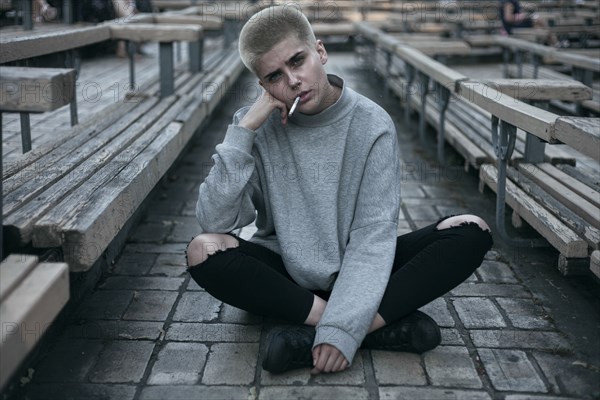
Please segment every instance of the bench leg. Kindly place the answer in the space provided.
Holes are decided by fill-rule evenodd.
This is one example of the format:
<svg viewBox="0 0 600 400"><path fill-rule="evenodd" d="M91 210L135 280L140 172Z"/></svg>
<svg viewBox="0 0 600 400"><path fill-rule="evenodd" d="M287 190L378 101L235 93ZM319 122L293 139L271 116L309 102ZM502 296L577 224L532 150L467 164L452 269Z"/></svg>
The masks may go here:
<svg viewBox="0 0 600 400"><path fill-rule="evenodd" d="M2 146L3 140L2 141L3 136L2 119L2 112L0 112L0 194L3 193L3 150ZM3 245L2 247L3 239L3 197L4 196L0 195L0 260L4 260L3 253Z"/></svg>
<svg viewBox="0 0 600 400"><path fill-rule="evenodd" d="M33 0L26 0L22 2L23 24L23 28L26 30L32 30L33 28L33 17L32 6Z"/></svg>
<svg viewBox="0 0 600 400"><path fill-rule="evenodd" d="M507 244L517 247L532 247L547 246L546 242L542 240L532 239L522 239L510 237L506 231L505 222L505 205L506 191L507 165L514 150L516 138L516 126L510 124L504 121L499 121L498 117L492 115L492 139L495 153L497 157L497 168L498 172L496 198L496 228L500 236ZM500 132L497 131L500 124Z"/></svg>
<svg viewBox="0 0 600 400"><path fill-rule="evenodd" d="M21 112L20 115L21 128L22 144L22 148L23 154L31 150L31 137L30 122L30 118L29 113L25 112Z"/></svg>
<svg viewBox="0 0 600 400"><path fill-rule="evenodd" d="M411 89L414 82L415 76L415 68L407 63L405 63L406 72L407 80L406 88L404 90L404 110L405 122L408 127L410 120L410 103Z"/></svg>
<svg viewBox="0 0 600 400"><path fill-rule="evenodd" d="M504 78L508 78L508 67L510 56L510 51L508 48L504 47L502 50L503 64L503 76Z"/></svg>
<svg viewBox="0 0 600 400"><path fill-rule="evenodd" d="M174 72L173 49L173 42L160 42L159 47L160 71L160 97L163 98L173 94L174 92Z"/></svg>
<svg viewBox="0 0 600 400"><path fill-rule="evenodd" d="M65 0L67 1L63 1L63 22L66 24L71 24L74 22L73 13L73 5L74 7L73 1L71 1Z"/></svg>
<svg viewBox="0 0 600 400"><path fill-rule="evenodd" d="M518 72L518 78L521 79L523 78L523 72L522 57L522 53L519 49L515 50L515 63L517 64Z"/></svg>
<svg viewBox="0 0 600 400"><path fill-rule="evenodd" d="M135 54L136 52L135 47L135 43L131 41L127 41L126 43L128 58L129 58L130 86L130 91L135 92Z"/></svg>
<svg viewBox="0 0 600 400"><path fill-rule="evenodd" d="M388 80L391 74L392 56L391 52L387 51L384 50L386 58L386 73L384 79L384 95L387 99L389 89L389 85Z"/></svg>
<svg viewBox="0 0 600 400"><path fill-rule="evenodd" d="M427 96L429 88L429 84L430 78L425 74L419 71L418 73L419 77L419 81L421 82L421 102L420 106L419 127L419 135L421 142L425 142L425 136L426 114L425 116L426 108Z"/></svg>
<svg viewBox="0 0 600 400"><path fill-rule="evenodd" d="M71 126L74 126L78 124L78 115L77 102L76 93L70 104L70 112Z"/></svg>
<svg viewBox="0 0 600 400"><path fill-rule="evenodd" d="M190 71L195 73L203 71L203 52L204 42L202 38L196 42L189 42L189 54L190 60L189 58Z"/></svg>
<svg viewBox="0 0 600 400"><path fill-rule="evenodd" d="M540 66L542 62L542 58L540 55L534 54L532 55L533 67L533 79L538 79L539 66Z"/></svg>
<svg viewBox="0 0 600 400"><path fill-rule="evenodd" d="M445 121L446 111L448 106L451 93L449 89L440 84L441 83L436 82L435 84L437 95L437 100L440 112L440 116L438 129L437 146L437 151L438 163L443 166L445 163L444 144L445 146Z"/></svg>

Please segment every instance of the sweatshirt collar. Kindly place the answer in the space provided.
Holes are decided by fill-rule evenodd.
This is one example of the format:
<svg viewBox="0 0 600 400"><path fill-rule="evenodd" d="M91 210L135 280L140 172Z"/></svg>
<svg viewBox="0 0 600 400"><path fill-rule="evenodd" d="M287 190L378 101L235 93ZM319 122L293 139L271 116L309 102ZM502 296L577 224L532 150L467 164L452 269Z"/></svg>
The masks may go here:
<svg viewBox="0 0 600 400"><path fill-rule="evenodd" d="M340 77L332 74L327 74L328 80L332 85L342 88L342 92L338 100L333 104L324 110L317 114L311 115L303 114L299 112L294 115L290 118L290 122L296 125L306 127L314 127L330 125L343 118L352 110L356 101L356 96L354 92L348 88L346 88L344 80Z"/></svg>

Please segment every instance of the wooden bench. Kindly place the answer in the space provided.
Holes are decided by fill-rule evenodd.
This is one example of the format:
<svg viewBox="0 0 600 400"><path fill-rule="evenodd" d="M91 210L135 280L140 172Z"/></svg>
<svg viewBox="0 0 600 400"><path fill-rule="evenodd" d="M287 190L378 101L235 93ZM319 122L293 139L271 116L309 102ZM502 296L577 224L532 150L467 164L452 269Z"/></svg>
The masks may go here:
<svg viewBox="0 0 600 400"><path fill-rule="evenodd" d="M77 125L76 80L76 71L72 69L42 68L12 67L1 67L0 72L0 78L2 89L0 96L0 124L2 120L2 112L19 112L21 121L22 149L24 153L31 150L31 137L29 113L39 113L52 111L66 105L71 105L71 126Z"/></svg>
<svg viewBox="0 0 600 400"><path fill-rule="evenodd" d="M206 73L180 72L175 81L175 91L172 96L157 98L158 84L154 84L126 102L115 104L98 118L82 124L60 141L23 158L10 169L4 171L4 231L8 241L23 245L29 243L38 248L51 248L60 247L72 271L87 271L99 258L180 153L193 134L212 111L227 89L244 69L234 48L224 55L212 57L207 63ZM26 176L37 176L35 180L26 181ZM39 170L47 171L40 175Z"/></svg>
<svg viewBox="0 0 600 400"><path fill-rule="evenodd" d="M589 269L589 252L598 249L600 242L599 215L600 192L586 180L555 163L575 163L574 155L543 143L565 143L593 159L596 164L600 161L598 134L600 119L562 117L529 104L523 101L545 101L556 98L572 101L590 97L592 91L586 86L576 81L544 82L529 81L541 90L519 90L514 97L510 96L524 81L504 80L472 81L414 49L410 50L394 41L392 37L369 26L358 24L357 29L362 35L370 38L385 55L381 57L372 56L378 71L388 79L388 84L404 100L405 114L409 108L419 109L419 131L422 135L425 118L438 130L438 156L443 163L443 138L447 140L470 162L479 163L481 182L497 191L497 228L501 237L515 245L540 244L537 240L517 240L508 236L504 228L504 208L505 200L513 209L513 220L517 226L524 220L532 226L560 252L559 267L564 273L572 273L584 262ZM392 61L396 58L404 62L405 80L401 81ZM414 74L421 74L419 91L410 94ZM430 80L435 82L435 96L428 95ZM449 96L453 99L447 107L444 103ZM491 165L497 159L498 167ZM507 152L498 152L505 147Z"/></svg>
<svg viewBox="0 0 600 400"><path fill-rule="evenodd" d="M0 325L2 329L0 344L0 390L4 387L26 357L31 351L69 299L69 269L66 263L40 263L36 256L14 254L9 256L0 263Z"/></svg>
<svg viewBox="0 0 600 400"><path fill-rule="evenodd" d="M171 96L174 91L174 60L173 43L179 41L185 41L189 42L190 56L190 71L194 72L198 72L202 69L203 46L203 41L202 28L197 25L175 25L135 23L137 24L109 24L111 38L125 40L129 42L134 42L155 41L159 42L159 54L160 76L161 88L160 93L161 97ZM130 87L135 89L135 56L132 46L128 46L128 50L130 63Z"/></svg>

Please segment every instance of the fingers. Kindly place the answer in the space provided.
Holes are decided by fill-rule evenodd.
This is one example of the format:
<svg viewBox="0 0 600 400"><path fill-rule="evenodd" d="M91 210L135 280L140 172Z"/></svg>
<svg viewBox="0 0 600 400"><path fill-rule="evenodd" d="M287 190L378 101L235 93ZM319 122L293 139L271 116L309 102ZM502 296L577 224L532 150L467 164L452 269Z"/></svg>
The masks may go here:
<svg viewBox="0 0 600 400"><path fill-rule="evenodd" d="M312 374L336 372L342 371L348 367L348 363L344 356L338 349L330 345L324 344L316 347L313 353L314 360L316 354L316 362L313 369L311 371Z"/></svg>

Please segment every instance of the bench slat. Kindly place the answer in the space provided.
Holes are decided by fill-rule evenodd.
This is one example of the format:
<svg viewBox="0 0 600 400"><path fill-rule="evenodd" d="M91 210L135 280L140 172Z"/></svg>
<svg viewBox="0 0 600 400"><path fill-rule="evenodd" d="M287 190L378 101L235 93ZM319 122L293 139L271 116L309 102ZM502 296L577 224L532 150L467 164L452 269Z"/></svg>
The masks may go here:
<svg viewBox="0 0 600 400"><path fill-rule="evenodd" d="M520 216L524 219L537 231L545 238L562 254L569 258L583 258L588 256L587 243L561 221L548 211L542 207L533 199L511 181L507 179L506 186L506 203ZM497 170L493 165L485 164L480 167L480 177L493 191L497 192Z"/></svg>
<svg viewBox="0 0 600 400"><path fill-rule="evenodd" d="M2 335L0 343L0 350L2 354L0 358L0 387L6 383L12 374L30 351L67 302L69 298L69 284L68 265L64 263L42 263L37 265L0 305L0 324L2 328ZM36 334L32 334L32 328Z"/></svg>
<svg viewBox="0 0 600 400"><path fill-rule="evenodd" d="M97 25L97 26L74 28L62 31L39 34L33 34L20 37L2 39L2 35L0 35L0 64L44 55L72 49L104 41L110 39L110 32L108 26L104 25Z"/></svg>
<svg viewBox="0 0 600 400"><path fill-rule="evenodd" d="M460 82L460 95L501 119L530 133L531 133L544 140L551 143L555 142L552 127L558 116L554 114L514 99L480 83L466 82Z"/></svg>
<svg viewBox="0 0 600 400"><path fill-rule="evenodd" d="M584 183L577 180L551 164L545 163L541 163L536 166L552 177L567 186L578 194L597 207L600 207L600 193Z"/></svg>
<svg viewBox="0 0 600 400"><path fill-rule="evenodd" d="M10 254L0 265L0 302L2 302L18 285L38 263L38 257L31 255L24 255Z"/></svg>
<svg viewBox="0 0 600 400"><path fill-rule="evenodd" d="M569 208L573 210L585 220L593 226L600 229L600 208L595 206L585 199L579 196L569 188L543 171L534 164L523 163L519 165L519 172L533 181Z"/></svg>
<svg viewBox="0 0 600 400"><path fill-rule="evenodd" d="M179 25L157 24L136 23L134 24L110 24L110 38L115 39L129 40L134 42L151 41L165 42L184 41L188 41L192 42L197 41L202 38L202 26L194 25L177 24Z"/></svg>
<svg viewBox="0 0 600 400"><path fill-rule="evenodd" d="M511 96L512 98L524 100L553 100L578 101L592 99L592 89L580 82L573 80L528 79L487 79L479 81L487 86L495 89L504 94Z"/></svg>
<svg viewBox="0 0 600 400"><path fill-rule="evenodd" d="M433 60L418 50L409 46L398 46L396 52L399 57L413 66L418 70L424 73L432 79L454 92L456 83L467 78L466 76L452 69L447 67L441 63Z"/></svg>
<svg viewBox="0 0 600 400"><path fill-rule="evenodd" d="M560 141L572 147L580 152L593 158L597 161L600 161L600 118L570 117L560 117L556 122L554 135Z"/></svg>

